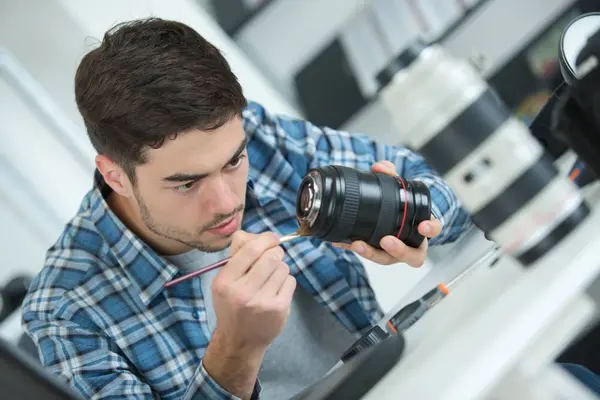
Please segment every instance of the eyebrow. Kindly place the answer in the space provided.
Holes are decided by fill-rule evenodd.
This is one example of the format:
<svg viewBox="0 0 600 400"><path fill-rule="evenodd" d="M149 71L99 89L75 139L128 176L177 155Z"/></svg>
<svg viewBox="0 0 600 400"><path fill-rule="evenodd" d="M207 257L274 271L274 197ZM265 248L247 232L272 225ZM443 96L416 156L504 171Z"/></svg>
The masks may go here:
<svg viewBox="0 0 600 400"><path fill-rule="evenodd" d="M209 173L197 174L177 173L163 178L163 181L170 182L182 182L197 181L205 178L210 175ZM247 145L247 138L244 139L233 155L228 161L225 165L229 164L242 154L245 149Z"/></svg>

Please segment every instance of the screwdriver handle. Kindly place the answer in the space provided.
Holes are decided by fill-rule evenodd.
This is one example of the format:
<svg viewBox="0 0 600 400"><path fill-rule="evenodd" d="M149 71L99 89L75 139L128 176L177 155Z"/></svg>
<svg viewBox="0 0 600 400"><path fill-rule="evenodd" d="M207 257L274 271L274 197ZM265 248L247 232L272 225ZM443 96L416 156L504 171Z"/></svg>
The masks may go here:
<svg viewBox="0 0 600 400"><path fill-rule="evenodd" d="M444 284L440 284L420 298L408 304L395 314L388 322L388 327L395 333L402 333L420 319L427 311L448 294L448 290Z"/></svg>

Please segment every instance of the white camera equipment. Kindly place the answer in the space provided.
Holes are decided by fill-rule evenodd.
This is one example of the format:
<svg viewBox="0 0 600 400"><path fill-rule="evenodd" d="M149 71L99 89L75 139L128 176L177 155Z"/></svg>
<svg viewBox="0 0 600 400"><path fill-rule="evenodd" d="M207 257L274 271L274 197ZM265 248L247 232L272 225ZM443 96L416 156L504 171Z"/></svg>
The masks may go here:
<svg viewBox="0 0 600 400"><path fill-rule="evenodd" d="M470 62L450 56L439 44L428 45L417 39L397 57L377 76L382 88L380 94L383 103L393 119L397 130L410 147L424 156L454 190L475 223L508 253L526 267L535 263L578 226L590 211L576 186L565 177L560 175L540 144L531 134L527 126L513 115Z"/></svg>

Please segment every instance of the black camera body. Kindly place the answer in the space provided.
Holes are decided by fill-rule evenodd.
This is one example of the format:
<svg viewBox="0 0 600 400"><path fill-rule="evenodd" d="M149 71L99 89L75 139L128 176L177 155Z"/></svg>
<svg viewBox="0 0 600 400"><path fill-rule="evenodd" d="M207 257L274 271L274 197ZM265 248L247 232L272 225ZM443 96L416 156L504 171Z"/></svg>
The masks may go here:
<svg viewBox="0 0 600 400"><path fill-rule="evenodd" d="M580 187L597 180L600 175L600 13L589 13L572 20L562 33L558 51L560 68L564 81L532 124L532 131L549 126L552 135L574 151L579 158L573 167L570 174Z"/></svg>

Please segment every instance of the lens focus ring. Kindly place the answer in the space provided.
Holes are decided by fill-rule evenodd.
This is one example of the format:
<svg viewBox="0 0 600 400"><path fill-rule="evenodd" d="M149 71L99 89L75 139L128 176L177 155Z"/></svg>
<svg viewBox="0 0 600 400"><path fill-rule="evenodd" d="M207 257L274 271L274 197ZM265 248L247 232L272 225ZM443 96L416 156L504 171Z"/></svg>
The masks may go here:
<svg viewBox="0 0 600 400"><path fill-rule="evenodd" d="M337 231L346 237L349 235L353 228L356 221L359 210L360 202L360 193L359 178L356 170L346 168L338 169L345 186L341 213L339 219L338 227Z"/></svg>
<svg viewBox="0 0 600 400"><path fill-rule="evenodd" d="M402 206L401 195L401 189L396 179L384 174L376 174L381 190L380 207L377 221L372 235L369 239L368 243L373 246L380 247L380 242L383 237L390 234L398 235L393 228L397 225L398 213L403 213L403 207L398 211L398 205Z"/></svg>

